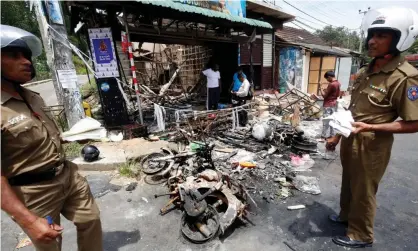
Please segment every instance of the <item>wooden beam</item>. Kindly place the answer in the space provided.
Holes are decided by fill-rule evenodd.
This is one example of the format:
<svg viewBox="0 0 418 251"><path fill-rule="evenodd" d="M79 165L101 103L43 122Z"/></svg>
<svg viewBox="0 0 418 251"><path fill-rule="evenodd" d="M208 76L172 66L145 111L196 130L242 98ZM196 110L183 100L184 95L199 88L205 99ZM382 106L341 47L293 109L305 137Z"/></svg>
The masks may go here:
<svg viewBox="0 0 418 251"><path fill-rule="evenodd" d="M270 23L273 27L273 28L278 29L282 29L283 27L283 20L278 19L273 17L262 15L258 13L251 12L247 12L247 18L250 18L266 22Z"/></svg>

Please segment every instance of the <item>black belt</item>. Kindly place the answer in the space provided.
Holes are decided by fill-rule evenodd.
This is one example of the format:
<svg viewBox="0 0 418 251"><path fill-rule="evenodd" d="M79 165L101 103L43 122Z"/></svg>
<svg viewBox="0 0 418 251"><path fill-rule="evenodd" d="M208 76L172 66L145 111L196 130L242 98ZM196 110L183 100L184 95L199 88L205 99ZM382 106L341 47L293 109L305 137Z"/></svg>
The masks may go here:
<svg viewBox="0 0 418 251"><path fill-rule="evenodd" d="M40 172L33 173L33 172L24 173L8 179L10 185L13 186L22 186L29 185L42 182L45 181L51 180L56 177L56 174L59 169L57 168L63 163L60 163L44 171Z"/></svg>

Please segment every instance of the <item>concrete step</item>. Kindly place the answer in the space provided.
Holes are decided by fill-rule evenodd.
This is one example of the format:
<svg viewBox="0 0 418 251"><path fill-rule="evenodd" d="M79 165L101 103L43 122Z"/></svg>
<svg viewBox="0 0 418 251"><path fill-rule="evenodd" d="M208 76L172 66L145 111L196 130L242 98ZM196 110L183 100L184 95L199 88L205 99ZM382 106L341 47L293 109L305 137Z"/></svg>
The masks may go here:
<svg viewBox="0 0 418 251"><path fill-rule="evenodd" d="M169 147L169 145L175 149L176 145L174 144L170 145L169 142L161 140L155 142L151 142L142 138L137 138L129 140L124 140L120 142L98 142L93 144L100 150L99 160L92 162L86 162L82 157L78 157L70 160L78 166L79 170L84 171L111 171L118 170L121 165L125 163L129 160L138 160L142 157L151 153L160 151L162 147Z"/></svg>
<svg viewBox="0 0 418 251"><path fill-rule="evenodd" d="M98 146L100 151L99 160L92 162L86 162L82 157L78 157L72 160L70 160L78 166L79 170L86 171L108 171L117 170L121 164L125 164L127 160L124 149L116 149L113 147L107 147L106 145Z"/></svg>

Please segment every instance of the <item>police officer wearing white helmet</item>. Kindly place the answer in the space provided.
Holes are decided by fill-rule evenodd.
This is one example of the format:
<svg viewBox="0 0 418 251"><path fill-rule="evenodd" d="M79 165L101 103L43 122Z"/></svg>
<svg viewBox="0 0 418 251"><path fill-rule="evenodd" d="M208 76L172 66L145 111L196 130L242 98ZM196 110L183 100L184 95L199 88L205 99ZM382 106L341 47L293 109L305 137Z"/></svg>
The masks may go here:
<svg viewBox="0 0 418 251"><path fill-rule="evenodd" d="M42 47L40 40L32 34L18 28L5 25L0 25L1 49L1 197L1 208L11 216L30 238L38 251L56 251L61 250L61 234L63 229L60 225L60 214L74 223L77 229L78 250L85 251L102 251L102 233L99 210L95 202L85 178L79 175L75 165L65 159L65 155L61 144L60 133L50 114L44 112L45 103L38 93L33 92L21 86L35 77L35 72L31 58L41 55Z"/></svg>
<svg viewBox="0 0 418 251"><path fill-rule="evenodd" d="M373 58L372 62L367 66L361 69L359 75L354 84L349 108L355 121L353 125L353 133L347 138L342 138L338 135L327 141L327 149L334 149L341 139L341 159L343 170L340 200L340 215L329 215L331 221L348 225L346 235L334 237L333 240L336 244L352 248L356 248L372 246L374 241L373 228L376 209L376 195L379 183L388 165L395 133L413 133L418 132L418 71L406 61L400 54L411 46L417 38L418 32L418 15L411 9L393 7L369 11L365 18L367 29L367 36L366 47L369 57Z"/></svg>

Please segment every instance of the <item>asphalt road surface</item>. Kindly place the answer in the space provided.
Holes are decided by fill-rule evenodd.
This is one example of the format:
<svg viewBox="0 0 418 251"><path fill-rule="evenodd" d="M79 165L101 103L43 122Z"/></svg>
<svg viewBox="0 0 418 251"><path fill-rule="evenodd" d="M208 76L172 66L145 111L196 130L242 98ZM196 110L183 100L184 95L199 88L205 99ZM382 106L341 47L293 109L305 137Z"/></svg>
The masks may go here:
<svg viewBox="0 0 418 251"><path fill-rule="evenodd" d="M43 83L27 87L30 89L36 92L40 93L40 94L45 101L46 105L49 106L58 105L57 97L56 96L54 87L52 81L48 81ZM82 85L88 82L88 76L86 75L78 75L78 85Z"/></svg>
<svg viewBox="0 0 418 251"><path fill-rule="evenodd" d="M196 250L217 251L271 251L350 250L334 245L331 240L331 236L344 234L345 227L330 223L327 219L328 215L339 211L339 193L341 177L341 167L337 158L334 162L317 161L311 175L319 176L322 195L312 195L295 192L295 196L283 201L276 201L269 203L259 199L257 202L260 208L254 211L255 215L249 215L255 225L238 225L224 237L216 239L207 244L199 245L189 243L182 238L179 232L181 212L174 211L164 216L157 214L167 201L165 197L154 199L153 194L166 191L162 186L139 185L131 194L123 189L117 191L108 184L109 177L102 174L88 176L93 193L99 194L103 191L111 191L97 200L100 207L103 225L104 245L106 251L192 251ZM418 236L418 134L411 135L396 135L390 165L380 186L377 198L378 206L375 224L375 242L373 247L364 250L377 251L417 250ZM1 248L5 251L14 250L18 240L23 236L21 230L2 212ZM76 230L68 221L63 221L64 231L63 251L76 251ZM308 208L301 210L287 211L287 205L305 204ZM33 250L33 247L27 247L20 250Z"/></svg>

